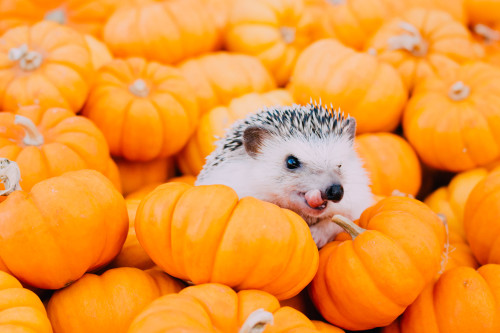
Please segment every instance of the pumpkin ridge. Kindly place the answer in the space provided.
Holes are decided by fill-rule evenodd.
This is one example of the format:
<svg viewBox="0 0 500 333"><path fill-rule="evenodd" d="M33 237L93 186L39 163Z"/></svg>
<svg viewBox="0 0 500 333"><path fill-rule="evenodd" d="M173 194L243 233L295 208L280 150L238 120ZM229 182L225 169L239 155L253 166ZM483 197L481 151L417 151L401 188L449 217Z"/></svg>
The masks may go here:
<svg viewBox="0 0 500 333"><path fill-rule="evenodd" d="M182 30L178 27L182 26L178 20L176 19L176 15L172 11L171 7L166 4L169 2L164 2L161 7L162 9L167 15L173 23L173 25L175 28L178 34L180 40L183 40L185 37ZM184 56L181 58L185 58L186 52L184 43L179 43L175 46L180 50L179 53L180 54ZM176 5L178 3L174 2L173 1L172 5ZM193 53L189 53L187 54L191 54Z"/></svg>
<svg viewBox="0 0 500 333"><path fill-rule="evenodd" d="M125 128L127 123L127 120L129 116L130 110L132 106L135 101L135 98L131 98L123 109L122 116L118 118L122 119L121 123L120 132L120 144L121 150L118 154L121 156L125 156L124 151L126 144L125 145L126 135L123 134L127 132Z"/></svg>
<svg viewBox="0 0 500 333"><path fill-rule="evenodd" d="M57 90L58 92L59 97L64 101L67 106L67 108L74 110L75 109L78 102L78 100L76 100L77 103L74 103L75 99L71 98L73 96L68 96L57 88L57 86L53 81L52 77L48 74L43 75L43 80L44 80L52 86L54 90ZM61 63L57 63L56 65L60 66L64 65L64 66L68 67L67 71L72 70L82 81L86 81L86 78L73 68L72 66ZM47 63L43 70L49 73L51 72L47 70L47 67L50 67L51 65L55 65L53 61L53 64L48 64ZM87 87L87 91L88 93L88 89Z"/></svg>

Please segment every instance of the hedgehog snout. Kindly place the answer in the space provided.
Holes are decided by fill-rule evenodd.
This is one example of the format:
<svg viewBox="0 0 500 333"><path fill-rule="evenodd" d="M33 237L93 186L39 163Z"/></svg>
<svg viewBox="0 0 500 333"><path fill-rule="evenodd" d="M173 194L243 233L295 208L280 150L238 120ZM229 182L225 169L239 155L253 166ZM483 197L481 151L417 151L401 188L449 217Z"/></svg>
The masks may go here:
<svg viewBox="0 0 500 333"><path fill-rule="evenodd" d="M335 202L339 202L343 197L344 192L343 188L341 184L332 184L332 185L328 187L324 193L322 193L322 195L323 199L328 200Z"/></svg>

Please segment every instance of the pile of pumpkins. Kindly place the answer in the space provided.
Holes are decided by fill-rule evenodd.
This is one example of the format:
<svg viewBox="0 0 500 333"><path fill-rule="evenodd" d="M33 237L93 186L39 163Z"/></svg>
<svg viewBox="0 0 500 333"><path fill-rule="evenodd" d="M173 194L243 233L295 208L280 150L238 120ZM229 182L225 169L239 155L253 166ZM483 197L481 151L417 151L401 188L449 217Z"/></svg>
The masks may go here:
<svg viewBox="0 0 500 333"><path fill-rule="evenodd" d="M367 330L371 332L500 333L500 0L0 0L0 332L244 332L335 332ZM308 103L315 100L355 117L358 125L355 146L370 176L376 203L353 222L337 215L332 221L345 229L335 240L318 250L304 220L295 213L252 197L238 198L233 189L222 185L194 186L194 182L215 142L233 122L266 107Z"/></svg>

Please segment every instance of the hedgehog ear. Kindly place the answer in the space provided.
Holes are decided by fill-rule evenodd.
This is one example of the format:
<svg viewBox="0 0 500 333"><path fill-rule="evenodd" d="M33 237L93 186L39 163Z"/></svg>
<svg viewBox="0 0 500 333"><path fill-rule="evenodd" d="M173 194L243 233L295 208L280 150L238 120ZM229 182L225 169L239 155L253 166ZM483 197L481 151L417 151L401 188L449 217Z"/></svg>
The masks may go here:
<svg viewBox="0 0 500 333"><path fill-rule="evenodd" d="M266 138L270 137L271 133L266 129L262 127L254 126L250 126L245 129L243 133L243 141L244 147L246 151L250 156L254 158L260 153L263 143Z"/></svg>
<svg viewBox="0 0 500 333"><path fill-rule="evenodd" d="M344 128L345 132L350 140L353 141L354 141L356 130L356 120L352 117L350 117L346 119L346 124Z"/></svg>

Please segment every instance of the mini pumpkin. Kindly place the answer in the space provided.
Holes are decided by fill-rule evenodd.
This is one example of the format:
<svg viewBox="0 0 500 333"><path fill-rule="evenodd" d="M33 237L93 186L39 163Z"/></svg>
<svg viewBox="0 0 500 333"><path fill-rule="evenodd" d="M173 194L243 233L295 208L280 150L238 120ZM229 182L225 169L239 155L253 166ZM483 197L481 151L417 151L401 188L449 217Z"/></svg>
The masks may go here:
<svg viewBox="0 0 500 333"><path fill-rule="evenodd" d="M440 75L445 74L464 63L477 58L474 49L471 36L466 27L446 12L434 9L415 8L405 12L399 17L390 20L384 23L368 43L366 48L377 54L379 59L392 65L398 70L407 88L411 91L418 82L425 78L436 74Z"/></svg>
<svg viewBox="0 0 500 333"><path fill-rule="evenodd" d="M465 0L465 8L468 14L469 20L471 24L476 24L480 23L485 24L500 24L500 4L498 0Z"/></svg>
<svg viewBox="0 0 500 333"><path fill-rule="evenodd" d="M43 21L32 26L22 26L11 29L0 37L0 90L3 92L0 97L0 109L14 111L20 106L24 106L36 104L45 107L60 107L67 108L76 113L80 110L85 101L93 78L95 74L90 52L84 36L70 28L59 25L53 22Z"/></svg>
<svg viewBox="0 0 500 333"><path fill-rule="evenodd" d="M422 177L422 173L418 157L409 143L401 137L395 134L389 133L365 133L355 138L356 150L363 161L366 169L370 176L372 190L374 194L384 196L389 196L395 191L414 196L416 196L420 188Z"/></svg>
<svg viewBox="0 0 500 333"><path fill-rule="evenodd" d="M304 315L291 307L281 307L277 299L268 293L258 290L244 290L237 292L222 284L210 283L185 288L177 294L163 296L154 301L141 313L133 321L128 332L132 333L157 331L166 332L178 332L182 330L193 332L238 332L242 333L263 332L319 332L311 321ZM331 330L322 332L343 332L342 330L331 328Z"/></svg>
<svg viewBox="0 0 500 333"><path fill-rule="evenodd" d="M103 333L108 332L125 333L135 316L153 301L163 295L179 292L185 286L179 281L174 279L158 269L152 269L144 271L136 268L124 267L106 270L101 276L88 273L71 285L55 292L47 303L47 313L55 333L69 332L74 333L86 332Z"/></svg>
<svg viewBox="0 0 500 333"><path fill-rule="evenodd" d="M194 130L198 120L198 106L192 95L192 91L184 77L176 68L153 62L149 62L141 58L130 58L128 59L115 59L100 69L85 106L83 114L93 121L103 132L109 145L110 153L115 156L120 156L133 161L149 161L154 159L168 157L178 152L184 145Z"/></svg>
<svg viewBox="0 0 500 333"><path fill-rule="evenodd" d="M500 22L490 26L485 24L479 23L472 26L473 35L477 43L479 58L480 56L481 60L490 64L500 67Z"/></svg>
<svg viewBox="0 0 500 333"><path fill-rule="evenodd" d="M37 183L43 180L54 176L58 176L68 171L84 169L94 169L100 172L106 173L109 167L109 149L102 132L87 118L75 115L72 111L60 108L44 108L36 106L22 107L14 113L6 112L0 112L0 156L17 162L22 174L22 180L20 184L23 189L28 191Z"/></svg>
<svg viewBox="0 0 500 333"><path fill-rule="evenodd" d="M180 63L178 67L192 87L202 114L219 105L226 105L230 103L232 99L253 92L262 93L276 88L274 80L266 69L255 56L220 51L212 53L205 54L196 58L192 58Z"/></svg>
<svg viewBox="0 0 500 333"><path fill-rule="evenodd" d="M343 227L350 233L352 240L338 241L331 242L320 250L320 262L318 271L309 288L312 300L324 318L334 325L351 330L369 329L390 324L413 302L428 283L432 282L441 266L441 255L445 241L445 231L442 221L425 204L407 197L392 196L381 200L363 212L358 222L359 226L342 217L334 216L334 221Z"/></svg>
<svg viewBox="0 0 500 333"><path fill-rule="evenodd" d="M195 284L214 282L221 283L239 290L246 289L258 289L271 293L281 300L295 296L311 281L317 269L318 251L307 225L298 214L252 197L239 198L232 188L222 185L193 186L176 182L162 185L157 188L141 201L136 215L135 228L139 242L154 262L166 272L175 277L191 281Z"/></svg>
<svg viewBox="0 0 500 333"><path fill-rule="evenodd" d="M223 137L227 128L228 128L236 121L243 118L252 113L259 112L262 108L283 105L289 105L293 104L293 99L290 93L282 88L264 93L256 93L254 92L232 99L228 106L218 106L203 115L195 132L181 152L177 156L177 160L181 171L185 174L197 175L201 170L205 163L205 158L216 148L215 143L217 139Z"/></svg>
<svg viewBox="0 0 500 333"><path fill-rule="evenodd" d="M500 69L482 62L471 62L458 67L444 75L429 77L416 87L406 107L403 118L403 128L405 136L425 164L437 169L456 172L468 170L492 162L500 157L500 120L498 116L500 112Z"/></svg>
<svg viewBox="0 0 500 333"><path fill-rule="evenodd" d="M0 163L7 167L0 167L1 177L7 189L7 199L0 203L0 256L7 269L21 281L33 287L45 289L59 289L80 278L85 272L95 270L109 263L119 252L125 240L128 227L128 217L124 199L107 178L95 170L82 170L66 172L62 175L41 181L32 187L31 191L27 192L15 187L21 175L19 169L7 168L16 165L3 158Z"/></svg>
<svg viewBox="0 0 500 333"><path fill-rule="evenodd" d="M103 66L111 61L113 57L108 47L101 41L91 35L86 34L84 37L86 42L89 49L92 62L94 69L97 70Z"/></svg>
<svg viewBox="0 0 500 333"><path fill-rule="evenodd" d="M312 99L343 110L356 119L358 134L369 132L392 131L398 126L407 98L407 92L397 71L389 65L381 62L370 54L357 52L333 39L325 39L313 43L302 52L295 66L289 87L296 103L307 104Z"/></svg>

